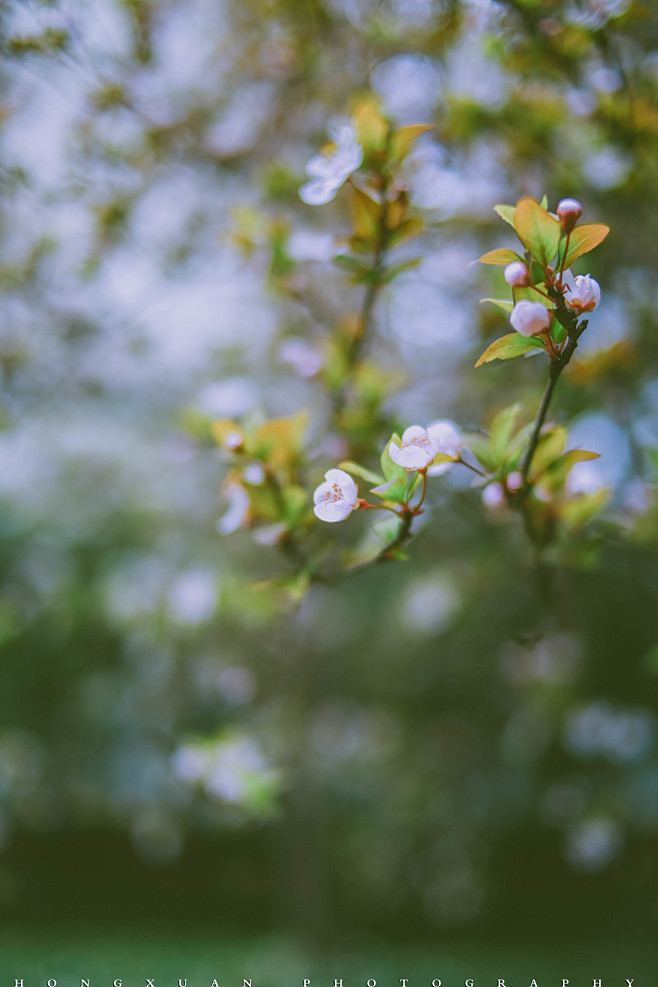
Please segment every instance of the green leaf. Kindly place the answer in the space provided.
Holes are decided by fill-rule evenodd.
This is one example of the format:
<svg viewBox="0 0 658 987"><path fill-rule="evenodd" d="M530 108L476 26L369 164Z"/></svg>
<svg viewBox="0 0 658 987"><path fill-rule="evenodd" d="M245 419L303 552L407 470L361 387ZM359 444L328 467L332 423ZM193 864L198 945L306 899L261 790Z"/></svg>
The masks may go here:
<svg viewBox="0 0 658 987"><path fill-rule="evenodd" d="M416 268L421 263L422 257L414 257L389 267L380 275L378 284L387 284L394 280L398 275L412 269Z"/></svg>
<svg viewBox="0 0 658 987"><path fill-rule="evenodd" d="M559 222L548 213L533 198L525 197L518 202L514 214L514 227L523 245L538 259L545 265L549 264L557 252L562 230Z"/></svg>
<svg viewBox="0 0 658 987"><path fill-rule="evenodd" d="M506 335L497 340L489 346L481 356L475 365L477 367L497 359L506 360L521 356L535 348L544 348L545 344L536 337L525 337L516 332Z"/></svg>
<svg viewBox="0 0 658 987"><path fill-rule="evenodd" d="M529 286L513 287L513 295L515 303L523 299L527 299L531 301L540 302L549 310L553 309L553 302L550 298ZM546 288L545 284L541 283L535 286L544 292Z"/></svg>
<svg viewBox="0 0 658 987"><path fill-rule="evenodd" d="M555 320L552 327L551 335L555 343L559 345L567 338L567 329L559 321Z"/></svg>
<svg viewBox="0 0 658 987"><path fill-rule="evenodd" d="M370 269L364 262L348 254L337 254L334 258L334 264L339 267L344 271L348 271L352 274L358 274L364 271L369 271Z"/></svg>
<svg viewBox="0 0 658 987"><path fill-rule="evenodd" d="M515 424L521 409L520 404L516 403L503 409L497 413L491 423L490 430L490 438L489 442L492 454L496 461L502 461L513 432Z"/></svg>
<svg viewBox="0 0 658 987"><path fill-rule="evenodd" d="M389 544L394 541L398 534L401 522L398 518L391 516L378 521L372 525L372 529L384 544Z"/></svg>
<svg viewBox="0 0 658 987"><path fill-rule="evenodd" d="M504 266L515 261L523 261L522 257L514 251L508 248L498 248L486 253L478 259L479 263Z"/></svg>
<svg viewBox="0 0 658 987"><path fill-rule="evenodd" d="M494 211L506 222L514 228L514 218L515 206L500 204L495 206L494 207Z"/></svg>
<svg viewBox="0 0 658 987"><path fill-rule="evenodd" d="M370 490L370 493L375 495L387 505L391 505L401 503L405 503L408 499L408 478L399 477L396 479L385 482Z"/></svg>
<svg viewBox="0 0 658 987"><path fill-rule="evenodd" d="M539 439L531 465L531 478L533 482L553 463L563 454L566 443L566 430L562 427L554 427L543 432Z"/></svg>
<svg viewBox="0 0 658 987"><path fill-rule="evenodd" d="M473 435L468 438L467 446L470 451L484 468L490 472L494 472L496 468L496 463L492 454L488 438L480 435Z"/></svg>
<svg viewBox="0 0 658 987"><path fill-rule="evenodd" d="M490 298L485 298L480 300L480 304L487 302L491 303L495 305L507 313L511 313L514 307L514 303L506 300L502 300Z"/></svg>
<svg viewBox="0 0 658 987"><path fill-rule="evenodd" d="M383 478L376 473L359 464L352 461L344 461L339 464L339 468L347 472L363 479L368 483L378 485L383 482Z"/></svg>
<svg viewBox="0 0 658 987"><path fill-rule="evenodd" d="M507 472L514 470L519 464L526 450L531 435L534 428L534 422L530 422L518 431L511 440L507 448L504 458L504 465Z"/></svg>
<svg viewBox="0 0 658 987"><path fill-rule="evenodd" d="M544 195L542 199L540 204L542 209L547 210L548 206L548 199L547 195Z"/></svg>
<svg viewBox="0 0 658 987"><path fill-rule="evenodd" d="M306 513L308 508L308 495L305 490L297 486L293 486L284 489L283 494L284 511L285 519L289 525L294 525L298 523Z"/></svg>
<svg viewBox="0 0 658 987"><path fill-rule="evenodd" d="M407 471L402 467L393 462L389 454L389 447L392 441L399 446L402 440L398 434L395 432L387 442L381 455L381 465L383 474L386 481L400 479L404 479L406 486Z"/></svg>
<svg viewBox="0 0 658 987"><path fill-rule="evenodd" d="M595 248L605 239L609 232L609 227L603 224L585 224L574 228L569 239L569 247L565 261L565 268L569 267L576 259ZM559 264L562 264L562 256L566 242L566 237L560 245L560 251L558 257Z"/></svg>

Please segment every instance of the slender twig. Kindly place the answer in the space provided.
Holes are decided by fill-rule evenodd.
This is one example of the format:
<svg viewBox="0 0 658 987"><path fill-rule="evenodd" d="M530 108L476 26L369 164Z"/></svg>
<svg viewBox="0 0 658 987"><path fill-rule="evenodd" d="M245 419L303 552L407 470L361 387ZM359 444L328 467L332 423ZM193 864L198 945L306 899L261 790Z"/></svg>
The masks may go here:
<svg viewBox="0 0 658 987"><path fill-rule="evenodd" d="M402 516L399 529L397 534L394 539L381 550L374 560L376 563L380 562L389 561L395 558L395 551L405 543L411 536L411 528L414 515L412 511L408 509Z"/></svg>
<svg viewBox="0 0 658 987"><path fill-rule="evenodd" d="M539 440L541 431L544 424L555 386L563 368L560 359L552 358L549 368L549 378L541 400L522 470L524 485L527 485L530 470Z"/></svg>
<svg viewBox="0 0 658 987"><path fill-rule="evenodd" d="M559 283L562 287L563 280L563 276L567 254L568 253L571 231L568 231L566 236L563 255L559 273Z"/></svg>
<svg viewBox="0 0 658 987"><path fill-rule="evenodd" d="M464 466L481 477L485 478L486 474L478 468L469 463L459 456L458 463Z"/></svg>
<svg viewBox="0 0 658 987"><path fill-rule="evenodd" d="M541 430L544 424L555 387L560 375L569 362L578 344L578 339L587 326L587 320L585 320L574 330L561 354L551 359L549 367L549 378L541 400L522 470L524 489L528 487L529 474L540 436Z"/></svg>

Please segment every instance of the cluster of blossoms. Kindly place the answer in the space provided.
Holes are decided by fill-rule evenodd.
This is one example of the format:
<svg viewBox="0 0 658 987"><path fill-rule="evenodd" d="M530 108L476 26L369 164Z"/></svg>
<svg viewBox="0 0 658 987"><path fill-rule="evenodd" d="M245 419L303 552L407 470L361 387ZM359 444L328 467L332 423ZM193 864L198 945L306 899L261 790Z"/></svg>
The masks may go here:
<svg viewBox="0 0 658 987"><path fill-rule="evenodd" d="M407 428L399 441L392 439L385 450L392 463L408 474L415 473L425 477L445 474L456 462L462 462L459 450L462 443L462 435L451 421L442 420L433 423L426 428L415 424ZM357 508L380 508L394 510L392 506L385 503L372 504L359 497L357 483L344 469L335 468L327 471L324 482L317 487L313 495L315 515L321 520L332 523L344 520ZM385 501L387 493L396 481L395 477L370 490ZM422 498L415 509L419 509Z"/></svg>
<svg viewBox="0 0 658 987"><path fill-rule="evenodd" d="M553 214L546 204L525 196L514 205L495 205L496 213L515 230L523 249L504 247L486 253L479 261L504 267L504 281L512 290L512 299L488 299L508 313L513 331L490 344L475 366L543 350L551 362L546 393L533 423L518 423L519 405L500 409L490 422L488 433L471 434L466 442L452 421L436 421L426 427L412 425L388 440L380 456L381 473L352 460L345 461L328 470L313 494L313 515L300 470L304 454L305 415L247 423L245 429L228 420L213 423L212 433L234 463L224 484L230 506L218 526L223 534L241 527L258 527L257 539L263 544L278 544L289 558L306 566L286 583L294 600L309 585L322 554L309 559L301 541L314 517L331 524L346 520L355 510L380 509L391 513L373 527L385 546L369 557L369 544L352 554L350 568L377 560L401 558L415 518L422 513L429 477L441 475L459 464L475 472L485 505L491 509L507 506L522 512L531 539L542 546L553 539L557 520L573 527L584 522L603 504L601 491L572 498L568 481L572 467L598 457L588 450L566 449L566 430L546 425L546 413L555 382L572 357L590 314L599 304L602 290L592 276L573 274L572 263L602 242L609 231L602 223L578 224L583 208L575 199L563 198ZM330 129L331 141L306 163L307 180L298 191L303 202L315 206L331 202L346 182L353 228L333 260L355 284L368 286L360 315L340 321L323 351L304 341L290 338L281 349L282 359L304 377L318 377L335 393L336 424L351 450L370 445L363 438L380 428L386 386L375 373L366 401L358 390L359 373L374 367L364 355L376 292L417 259L390 266L389 252L422 233L423 218L411 214L402 166L415 141L433 127L422 123L395 128L371 101L356 108L351 121ZM364 481L375 503L360 495L357 482Z"/></svg>
<svg viewBox="0 0 658 987"><path fill-rule="evenodd" d="M509 500L522 504L524 510L542 511L541 503L557 497L565 503L565 483L572 464L597 456L585 450L563 450L565 436L558 431L551 438L556 450L551 461L543 451L541 469L530 468L540 440L544 418L537 419L529 443L522 430L507 434L506 449L476 441L470 449L485 471L462 459L463 439L452 422L436 422L426 428L413 424L400 437L393 436L382 456L383 482L369 491L381 499L379 504L369 503L359 495L357 483L347 470L373 482L376 476L353 462L328 471L313 496L315 516L327 522L344 521L355 509L376 507L392 511L403 520L418 515L426 493L427 476L440 475L459 462L479 473L485 505L492 507ZM568 362L587 323L579 319L596 308L602 295L599 285L590 275L574 275L568 264L603 240L609 229L599 224L576 226L583 209L575 199L562 199L555 214L531 198L522 199L516 206L495 207L501 216L514 227L525 249L522 255L504 247L480 258L484 263L505 264L504 280L513 290L513 303L495 302L510 311L511 325L515 332L491 345L478 363L521 355L535 345L543 348L553 363L553 383ZM345 135L341 151L336 146L334 182L344 181L346 169L358 158ZM414 502L414 492L422 484L420 499ZM550 479L545 479L540 469L549 470Z"/></svg>
<svg viewBox="0 0 658 987"><path fill-rule="evenodd" d="M555 268L547 266L545 272L545 286L560 291L566 307L578 315L594 310L600 301L601 291L598 282L588 274L575 276L571 271L561 269L555 278ZM554 313L541 302L525 298L516 302L510 317L511 326L521 335L525 337L539 336L550 331ZM514 260L505 267L504 280L511 288L531 288L545 296L544 291L533 284L530 270L527 264L520 260ZM562 199L557 208L557 215L561 221L562 228L569 237L575 227L575 223L582 213L582 207L576 199Z"/></svg>

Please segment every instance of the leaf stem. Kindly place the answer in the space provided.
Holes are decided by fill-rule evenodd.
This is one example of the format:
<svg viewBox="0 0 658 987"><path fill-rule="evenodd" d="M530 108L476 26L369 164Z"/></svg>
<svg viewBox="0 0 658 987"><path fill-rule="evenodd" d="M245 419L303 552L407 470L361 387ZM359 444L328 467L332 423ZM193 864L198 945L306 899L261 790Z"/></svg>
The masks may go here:
<svg viewBox="0 0 658 987"><path fill-rule="evenodd" d="M422 476L422 490L420 498L414 509L415 512L419 512L425 498L427 490L427 469L419 470Z"/></svg>
<svg viewBox="0 0 658 987"><path fill-rule="evenodd" d="M569 247L571 232L570 230L566 235L565 244L563 255L559 273L559 283L562 287L563 280L563 276L567 254Z"/></svg>
<svg viewBox="0 0 658 987"><path fill-rule="evenodd" d="M478 468L467 462L460 456L459 457L458 462L478 475L484 478L486 474Z"/></svg>

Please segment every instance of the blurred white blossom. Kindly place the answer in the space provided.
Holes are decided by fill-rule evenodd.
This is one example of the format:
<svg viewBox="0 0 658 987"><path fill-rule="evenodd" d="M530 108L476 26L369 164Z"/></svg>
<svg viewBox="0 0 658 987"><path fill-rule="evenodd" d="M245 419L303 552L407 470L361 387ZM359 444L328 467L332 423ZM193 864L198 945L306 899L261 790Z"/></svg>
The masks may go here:
<svg viewBox="0 0 658 987"><path fill-rule="evenodd" d="M331 131L334 148L326 153L322 152L313 156L306 165L306 172L311 180L300 188L299 193L301 199L308 204L313 205L325 204L332 200L338 190L363 161L363 150L358 141L356 133L351 125L344 125Z"/></svg>

